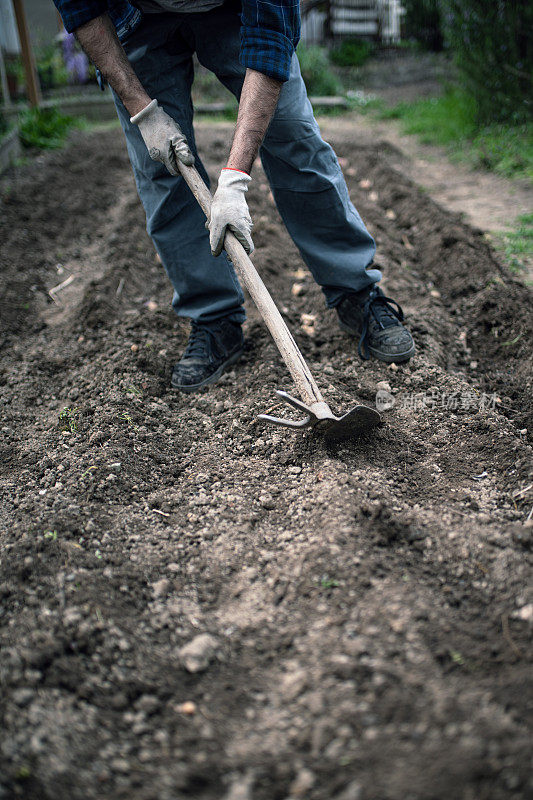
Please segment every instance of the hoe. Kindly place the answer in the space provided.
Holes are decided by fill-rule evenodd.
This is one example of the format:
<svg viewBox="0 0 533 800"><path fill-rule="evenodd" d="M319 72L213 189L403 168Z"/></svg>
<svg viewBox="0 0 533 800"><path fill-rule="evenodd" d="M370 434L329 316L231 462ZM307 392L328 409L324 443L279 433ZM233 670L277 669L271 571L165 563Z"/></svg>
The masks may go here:
<svg viewBox="0 0 533 800"><path fill-rule="evenodd" d="M368 431L382 422L380 414L370 407L359 404L341 417L335 416L324 399L312 374L272 298L243 247L231 232L226 232L224 246L227 254L257 307L277 346L293 378L302 400L296 399L286 392L278 390L277 395L289 405L306 415L299 421L262 414L258 418L265 422L298 430L310 429L331 439L348 439ZM178 161L180 172L209 220L212 198L210 192L195 167L187 166Z"/></svg>

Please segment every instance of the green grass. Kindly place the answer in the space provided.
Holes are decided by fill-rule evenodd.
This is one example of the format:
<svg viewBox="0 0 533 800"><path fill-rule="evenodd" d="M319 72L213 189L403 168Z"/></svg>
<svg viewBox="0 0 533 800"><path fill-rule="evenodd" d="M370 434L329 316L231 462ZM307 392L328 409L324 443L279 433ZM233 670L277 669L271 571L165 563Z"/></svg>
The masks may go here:
<svg viewBox="0 0 533 800"><path fill-rule="evenodd" d="M341 82L333 72L330 66L326 49L315 45L306 45L301 41L297 50L302 75L309 95L318 96L333 96L339 94L342 90Z"/></svg>
<svg viewBox="0 0 533 800"><path fill-rule="evenodd" d="M62 147L69 132L73 127L79 127L81 123L77 119L63 114L56 108L33 108L24 112L21 116L19 130L20 139L23 145L28 148L51 149Z"/></svg>
<svg viewBox="0 0 533 800"><path fill-rule="evenodd" d="M456 88L449 88L442 97L424 99L411 103L401 103L389 109L382 109L378 112L381 119L397 119L401 121L404 133L418 136L423 143L447 147L453 158L470 163L473 167L489 169L507 177L521 177L533 180L533 127L524 125L496 124L480 128L476 121L476 104L466 93Z"/></svg>
<svg viewBox="0 0 533 800"><path fill-rule="evenodd" d="M522 215L517 218L517 225L515 229L504 234L500 240L500 246L496 245L502 251L511 271L520 276L527 268L529 262L533 261L533 213L528 214Z"/></svg>

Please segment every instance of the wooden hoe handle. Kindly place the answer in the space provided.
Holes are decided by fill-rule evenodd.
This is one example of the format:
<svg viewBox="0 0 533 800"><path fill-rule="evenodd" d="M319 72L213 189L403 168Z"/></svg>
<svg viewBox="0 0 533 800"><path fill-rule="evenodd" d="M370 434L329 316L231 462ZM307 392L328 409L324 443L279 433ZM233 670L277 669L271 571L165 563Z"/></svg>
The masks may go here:
<svg viewBox="0 0 533 800"><path fill-rule="evenodd" d="M244 248L233 234L229 230L225 236L224 247L238 274L252 298L273 338L294 380L300 394L305 403L310 406L324 401L319 389L294 339L267 289ZM212 199L211 193L195 167L189 167L177 161L180 172L208 219L210 215Z"/></svg>

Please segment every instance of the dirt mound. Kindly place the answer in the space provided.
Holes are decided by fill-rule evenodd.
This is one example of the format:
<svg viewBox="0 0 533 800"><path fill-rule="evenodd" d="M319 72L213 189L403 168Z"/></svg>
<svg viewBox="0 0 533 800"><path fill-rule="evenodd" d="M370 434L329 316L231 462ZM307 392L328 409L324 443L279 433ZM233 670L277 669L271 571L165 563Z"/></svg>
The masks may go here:
<svg viewBox="0 0 533 800"><path fill-rule="evenodd" d="M524 699L530 689L531 450L524 428L531 412L531 296L510 278L479 235L443 211L388 165L386 152L345 138L334 142L345 167L353 199L377 239L386 290L402 303L418 346L414 361L397 368L357 359L355 343L339 330L277 216L261 172L256 172L249 197L255 225L256 260L328 399L339 413L359 399L374 403L378 383L386 380L396 401L382 429L337 450L311 438L261 427L255 416L275 406L275 388L292 389L290 379L254 309L250 307L245 355L235 369L205 393L186 398L169 390L170 371L189 333L168 308L172 293L148 239L118 130L96 136L80 135L68 150L42 159L3 181L1 223L4 303L1 359L0 546L2 726L0 796L42 800L122 798L262 800L305 797L313 800L529 797L530 720ZM213 177L221 166L230 127L201 127L197 140ZM46 291L72 273L76 278L52 300ZM17 298L29 306L11 314ZM196 659L184 658L192 641Z"/></svg>

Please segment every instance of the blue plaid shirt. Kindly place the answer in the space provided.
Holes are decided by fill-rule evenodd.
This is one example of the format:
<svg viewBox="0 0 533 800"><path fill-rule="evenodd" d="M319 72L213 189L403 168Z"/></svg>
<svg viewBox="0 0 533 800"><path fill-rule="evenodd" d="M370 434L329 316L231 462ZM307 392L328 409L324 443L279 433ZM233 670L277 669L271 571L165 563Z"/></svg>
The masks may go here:
<svg viewBox="0 0 533 800"><path fill-rule="evenodd" d="M240 63L244 66L260 72L279 81L286 81L289 76L291 58L300 36L300 23L299 0L242 0L242 15ZM66 30L72 32L82 25L103 14L108 13L117 30L118 37L122 40L138 25L142 17L141 11L124 0L53 0L63 20Z"/></svg>

